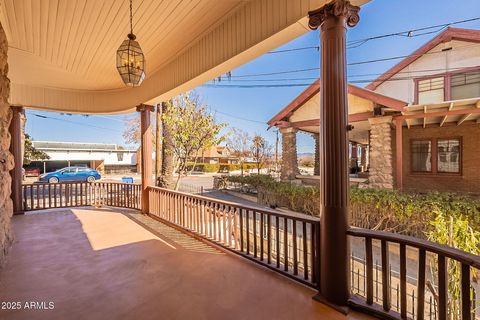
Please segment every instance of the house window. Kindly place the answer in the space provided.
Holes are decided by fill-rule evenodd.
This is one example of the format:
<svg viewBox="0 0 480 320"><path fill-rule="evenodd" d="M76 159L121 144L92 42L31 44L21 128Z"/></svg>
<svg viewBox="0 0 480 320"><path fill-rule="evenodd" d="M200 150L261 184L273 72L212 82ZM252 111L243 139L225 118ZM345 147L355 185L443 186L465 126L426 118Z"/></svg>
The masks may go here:
<svg viewBox="0 0 480 320"><path fill-rule="evenodd" d="M416 173L451 174L461 174L461 158L462 144L460 138L443 138L439 139L433 138L432 139L416 140L411 140L411 172Z"/></svg>
<svg viewBox="0 0 480 320"><path fill-rule="evenodd" d="M461 146L460 139L437 139L438 161L438 167L437 171L441 173L460 173L460 148Z"/></svg>
<svg viewBox="0 0 480 320"><path fill-rule="evenodd" d="M417 84L418 104L429 104L434 103L443 102L445 97L445 92L444 87L445 80L443 76L439 77L421 80L419 80Z"/></svg>
<svg viewBox="0 0 480 320"><path fill-rule="evenodd" d="M430 140L413 140L411 146L411 151L412 159L411 168L413 172L432 172L432 144Z"/></svg>
<svg viewBox="0 0 480 320"><path fill-rule="evenodd" d="M471 72L459 74L452 75L451 80L451 100L467 99L470 98L480 97L480 70L475 72Z"/></svg>
<svg viewBox="0 0 480 320"><path fill-rule="evenodd" d="M124 156L123 152L117 152L117 159L119 162L123 161L123 154Z"/></svg>

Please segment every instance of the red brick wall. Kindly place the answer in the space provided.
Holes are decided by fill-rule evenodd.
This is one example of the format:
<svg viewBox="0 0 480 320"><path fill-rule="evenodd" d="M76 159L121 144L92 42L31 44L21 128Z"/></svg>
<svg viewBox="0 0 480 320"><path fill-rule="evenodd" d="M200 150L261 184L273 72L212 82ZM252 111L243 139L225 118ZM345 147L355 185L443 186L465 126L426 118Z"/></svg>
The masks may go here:
<svg viewBox="0 0 480 320"><path fill-rule="evenodd" d="M403 182L404 190L418 191L422 192L432 190L469 193L480 194L480 125L473 121L470 121L458 126L454 123L446 123L443 127L435 126L423 128L422 126L417 126L409 128L403 127ZM456 137L461 137L462 141L462 165L463 171L461 175L430 174L426 173L424 174L412 173L410 165L411 160L410 149L410 143L411 139L446 138L453 138Z"/></svg>

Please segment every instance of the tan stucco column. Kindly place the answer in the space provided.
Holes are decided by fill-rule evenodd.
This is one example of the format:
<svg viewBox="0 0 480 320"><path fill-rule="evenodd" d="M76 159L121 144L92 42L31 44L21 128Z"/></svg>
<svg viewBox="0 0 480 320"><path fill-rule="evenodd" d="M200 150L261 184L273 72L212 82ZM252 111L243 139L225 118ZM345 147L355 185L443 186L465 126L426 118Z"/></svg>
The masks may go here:
<svg viewBox="0 0 480 320"><path fill-rule="evenodd" d="M147 187L152 185L152 143L151 114L154 110L154 106L144 105L143 104L137 107L137 111L140 112L141 130L141 170L142 190L141 207L142 213L147 214L149 211L149 205L148 192Z"/></svg>
<svg viewBox="0 0 480 320"><path fill-rule="evenodd" d="M350 254L348 238L346 233L348 226L349 185L348 140L347 128L348 122L348 109L346 67L346 26L354 27L359 21L358 13L360 8L352 5L346 0L336 0L321 8L309 13L309 26L313 29L320 27L321 48L320 111L321 124L319 129L320 137L320 186L321 190L320 199L320 233L319 248L320 278L319 294L316 298L345 311L349 297L349 258Z"/></svg>
<svg viewBox="0 0 480 320"><path fill-rule="evenodd" d="M12 119L10 125L9 130L11 137L10 151L14 157L14 161L15 167L10 171L11 177L11 196L13 203L13 210L14 214L19 214L23 213L22 206L22 194L21 190L22 180L22 169L23 163L22 152L23 148L22 143L22 117L24 117L24 108L19 106L12 106Z"/></svg>
<svg viewBox="0 0 480 320"><path fill-rule="evenodd" d="M297 128L279 128L282 135L282 156L281 179L283 181L290 181L295 180L298 172L298 162L297 155L296 138Z"/></svg>
<svg viewBox="0 0 480 320"><path fill-rule="evenodd" d="M371 129L370 132L370 141L369 186L376 188L392 189L394 180L393 175L392 139L392 116L385 116L383 117L378 117L370 118L369 121Z"/></svg>
<svg viewBox="0 0 480 320"><path fill-rule="evenodd" d="M313 135L315 147L314 145L314 174L315 176L319 176L320 174L320 146L319 135L318 133L314 133Z"/></svg>

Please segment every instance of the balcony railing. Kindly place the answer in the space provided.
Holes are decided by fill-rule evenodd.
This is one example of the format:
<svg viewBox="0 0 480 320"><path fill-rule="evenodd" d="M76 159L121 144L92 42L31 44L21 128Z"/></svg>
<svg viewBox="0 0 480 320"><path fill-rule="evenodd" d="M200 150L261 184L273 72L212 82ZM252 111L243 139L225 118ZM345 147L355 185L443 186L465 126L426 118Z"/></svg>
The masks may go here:
<svg viewBox="0 0 480 320"><path fill-rule="evenodd" d="M351 237L363 239L365 256L365 286L364 290L357 288L356 295L352 295L351 303L356 306L377 313L384 317L399 319L437 319L441 320L450 319L476 319L475 293L476 289L472 285L471 277L480 267L480 257L457 249L412 237L385 232L354 228L352 228L347 232ZM373 278L376 270L373 260L375 246L374 241L379 242L379 247L381 264L380 279ZM390 257L394 257L398 262L399 272L398 277L393 277L399 285L399 290L395 291L392 282ZM458 308L453 308L452 289L458 284L460 301ZM396 298L400 301L398 310L392 310L392 292L397 294ZM407 269L416 268L416 281L407 278ZM417 297L411 295L407 287L416 286ZM459 269L459 276L458 283L455 283L455 268ZM381 305L374 301L375 292L380 298ZM374 285L380 284L380 289L374 290ZM429 292L429 296L426 300L426 292ZM436 310L432 310L432 298L433 305ZM431 281L426 281L428 275Z"/></svg>
<svg viewBox="0 0 480 320"><path fill-rule="evenodd" d="M28 211L55 208L86 206L94 205L99 206L105 205L119 207L138 209L140 208L141 185L137 184L110 182L63 182L54 184L44 183L26 184L22 185L22 205L23 211Z"/></svg>
<svg viewBox="0 0 480 320"><path fill-rule="evenodd" d="M312 217L287 215L271 210L254 207L155 187L149 187L149 213L153 216L214 243L220 246L312 287L316 287L318 278L317 249L319 230L319 219Z"/></svg>

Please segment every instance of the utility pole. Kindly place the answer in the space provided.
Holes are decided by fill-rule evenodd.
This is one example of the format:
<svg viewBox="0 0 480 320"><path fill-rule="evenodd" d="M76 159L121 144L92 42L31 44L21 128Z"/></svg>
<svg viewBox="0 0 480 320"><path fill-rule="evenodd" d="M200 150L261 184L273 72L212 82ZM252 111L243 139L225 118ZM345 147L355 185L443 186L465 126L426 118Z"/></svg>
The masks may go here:
<svg viewBox="0 0 480 320"><path fill-rule="evenodd" d="M155 154L155 185L159 187L159 178L161 177L162 173L162 117L162 106L159 104L157 104L156 109L156 131Z"/></svg>

